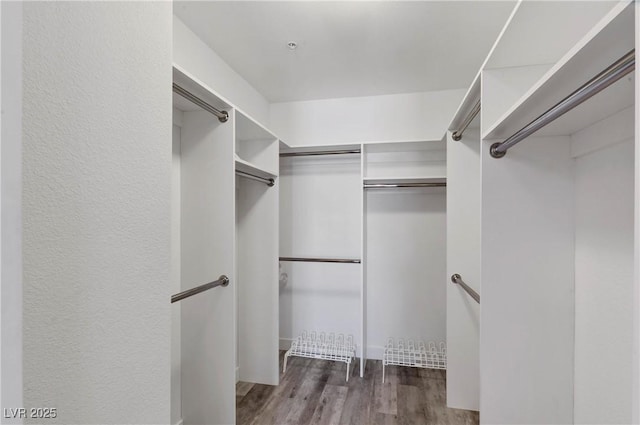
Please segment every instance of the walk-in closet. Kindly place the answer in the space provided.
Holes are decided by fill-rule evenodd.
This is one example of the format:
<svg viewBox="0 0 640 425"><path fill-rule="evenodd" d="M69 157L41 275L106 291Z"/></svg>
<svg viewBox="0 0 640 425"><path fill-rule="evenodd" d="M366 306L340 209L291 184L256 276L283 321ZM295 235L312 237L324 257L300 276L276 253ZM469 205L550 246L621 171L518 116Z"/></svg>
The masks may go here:
<svg viewBox="0 0 640 425"><path fill-rule="evenodd" d="M634 0L206 1L177 0L170 2L0 2L2 133L0 170L1 352L0 360L2 423L229 425L640 424L640 90L634 50L640 42L640 6Z"/></svg>
<svg viewBox="0 0 640 425"><path fill-rule="evenodd" d="M254 16L282 11L277 3L242 5L183 2L174 4L174 236L175 290L185 290L225 274L229 284L175 304L172 410L183 423L427 423L632 423L634 415L634 325L637 248L636 165L635 2L622 1L566 2L517 1L500 3L476 2L477 13L491 13L494 30L465 85L453 90L358 97L344 88L330 97L289 93L307 86L292 77L291 88L266 70L251 70L247 58L220 45L203 17L216 11L247 31ZM328 29L340 24L337 15L355 11L407 15L412 11L452 13L469 4L342 4L334 14L317 2L292 7L291 13L301 20L303 12L320 12ZM283 18L286 50L274 53L296 71L311 61L313 41L295 41L293 33L313 38L315 19L307 31ZM260 24L250 33L231 31L257 47ZM255 98L278 99L260 104ZM267 91L259 93L248 81Z"/></svg>

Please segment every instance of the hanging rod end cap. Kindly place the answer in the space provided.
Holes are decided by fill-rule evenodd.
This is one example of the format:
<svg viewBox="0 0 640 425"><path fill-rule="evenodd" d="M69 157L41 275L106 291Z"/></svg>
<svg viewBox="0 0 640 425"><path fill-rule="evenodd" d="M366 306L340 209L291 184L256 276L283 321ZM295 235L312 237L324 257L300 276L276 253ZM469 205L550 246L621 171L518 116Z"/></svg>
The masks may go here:
<svg viewBox="0 0 640 425"><path fill-rule="evenodd" d="M221 116L219 117L219 121L222 123L224 123L228 121L229 117L229 115L227 111L221 111Z"/></svg>
<svg viewBox="0 0 640 425"><path fill-rule="evenodd" d="M452 139L455 141L460 141L462 137L463 136L456 131L452 133Z"/></svg>
<svg viewBox="0 0 640 425"><path fill-rule="evenodd" d="M268 187L273 187L275 184L275 180L272 178L270 178L268 184L267 182Z"/></svg>
<svg viewBox="0 0 640 425"><path fill-rule="evenodd" d="M456 273L451 276L451 281L454 283L458 283L458 280L462 279L460 275Z"/></svg>
<svg viewBox="0 0 640 425"><path fill-rule="evenodd" d="M494 158L501 158L505 156L506 152L507 151L498 151L497 148L502 144L499 142L492 144L490 148L490 155Z"/></svg>
<svg viewBox="0 0 640 425"><path fill-rule="evenodd" d="M221 275L219 278L219 280L222 280L223 282L221 286L225 287L229 285L230 281L228 277L225 275Z"/></svg>

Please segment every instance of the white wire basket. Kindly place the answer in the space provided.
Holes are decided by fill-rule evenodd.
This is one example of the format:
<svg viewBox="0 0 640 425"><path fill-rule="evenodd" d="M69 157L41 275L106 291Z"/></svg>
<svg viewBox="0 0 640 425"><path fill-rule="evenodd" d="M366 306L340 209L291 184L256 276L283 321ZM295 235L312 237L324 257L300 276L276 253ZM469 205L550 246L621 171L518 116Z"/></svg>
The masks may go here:
<svg viewBox="0 0 640 425"><path fill-rule="evenodd" d="M353 336L349 335L319 332L321 333L303 331L292 343L291 348L285 353L283 365L283 373L286 372L287 361L288 357L292 356L319 359L337 361L347 363L346 382L349 378L349 371L350 365L356 354L356 346L353 341Z"/></svg>
<svg viewBox="0 0 640 425"><path fill-rule="evenodd" d="M447 366L446 345L443 341L438 344L431 342L427 344L423 342L416 343L412 340L406 340L400 339L395 344L393 338L389 338L384 350L383 361L383 367L382 382L385 383L385 366L392 365L421 368L438 369L446 370Z"/></svg>

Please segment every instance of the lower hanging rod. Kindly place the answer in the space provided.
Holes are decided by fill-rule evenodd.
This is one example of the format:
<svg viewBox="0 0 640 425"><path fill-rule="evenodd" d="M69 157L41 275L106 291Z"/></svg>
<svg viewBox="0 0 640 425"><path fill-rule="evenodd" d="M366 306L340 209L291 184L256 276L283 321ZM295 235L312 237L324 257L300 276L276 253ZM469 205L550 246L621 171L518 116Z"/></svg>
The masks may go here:
<svg viewBox="0 0 640 425"><path fill-rule="evenodd" d="M229 115L226 111L219 110L200 98L191 93L185 89L181 87L175 83L173 83L173 92L174 92L198 106L214 115L218 118L220 122L224 123L228 121Z"/></svg>
<svg viewBox="0 0 640 425"><path fill-rule="evenodd" d="M635 49L633 49L607 68L549 109L511 136L502 142L494 143L490 148L490 153L493 158L501 158L505 156L507 150L526 138L584 102L631 72L635 69Z"/></svg>
<svg viewBox="0 0 640 425"><path fill-rule="evenodd" d="M236 174L242 177L262 182L266 184L270 187L274 186L275 182L276 181L272 178L266 178L258 176L242 171L236 170Z"/></svg>
<svg viewBox="0 0 640 425"><path fill-rule="evenodd" d="M460 126L460 128L452 133L452 139L455 141L461 141L463 134L466 129L475 118L481 109L481 101L479 98L469 113Z"/></svg>
<svg viewBox="0 0 640 425"><path fill-rule="evenodd" d="M279 261L290 262L316 262L337 263L361 264L361 259L349 259L327 258L314 258L292 257L279 257Z"/></svg>
<svg viewBox="0 0 640 425"><path fill-rule="evenodd" d="M433 187L445 187L447 186L446 182L434 182L432 183L409 183L387 184L366 184L362 187L365 189L375 189L396 188L410 188Z"/></svg>
<svg viewBox="0 0 640 425"><path fill-rule="evenodd" d="M316 151L296 152L284 152L279 154L280 157L288 157L309 156L332 155L353 154L360 154L362 150L358 149L344 149L342 150Z"/></svg>
<svg viewBox="0 0 640 425"><path fill-rule="evenodd" d="M229 285L229 279L226 275L222 275L215 281L195 287L179 293L175 294L171 296L171 304L181 300L216 287L220 286L225 287Z"/></svg>

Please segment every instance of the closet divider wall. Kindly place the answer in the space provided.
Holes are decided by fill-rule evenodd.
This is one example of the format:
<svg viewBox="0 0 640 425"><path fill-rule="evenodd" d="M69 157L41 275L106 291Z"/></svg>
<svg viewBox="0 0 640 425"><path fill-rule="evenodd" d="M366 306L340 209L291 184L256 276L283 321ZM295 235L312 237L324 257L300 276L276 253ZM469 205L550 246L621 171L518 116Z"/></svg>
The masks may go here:
<svg viewBox="0 0 640 425"><path fill-rule="evenodd" d="M180 374L180 382L172 382L173 399L181 395L181 412L171 415L182 418L184 424L235 423L235 384L238 378L251 382L276 385L279 379L278 366L278 272L277 267L278 233L278 141L276 137L185 71L174 65L174 108L181 112L179 137L180 147L174 151L174 182L180 182L179 194L173 196L174 208L181 212L174 217L174 244L179 244L179 254L174 255L174 270L179 268L181 290L187 290L218 279L222 274L229 277L229 285L198 293L173 304L180 312L180 333L173 335L175 345L180 345L180 362L173 365L172 375Z"/></svg>
<svg viewBox="0 0 640 425"><path fill-rule="evenodd" d="M634 77L629 74L509 149L503 158L491 153L491 146L501 142L537 119L589 80L635 48L634 29L634 2L600 2L573 4L558 2L519 2L462 104L451 130L458 126L481 90L481 136L471 125L459 143L450 137L449 163L453 185L467 163L477 170L477 154L466 149L465 138L480 140L481 226L466 219L469 229L481 235L481 280L466 282L482 290L480 317L480 398L483 423L630 423L632 410L632 346L633 272L638 253L634 251L634 135L638 124L634 118ZM461 396L470 401L457 374L464 367L471 371L474 359L461 354L467 343L462 337L474 337L473 325L462 326L461 298L456 309L452 296L465 297L456 286L449 287L448 316L457 322L449 328L451 367L448 394ZM457 270L473 264L457 239L454 225L465 222L465 218L451 215L449 272L472 276L478 272ZM462 205L462 188L452 186L450 206Z"/></svg>
<svg viewBox="0 0 640 425"><path fill-rule="evenodd" d="M364 319L368 349L366 358L383 359L390 338L395 339L392 345L397 346L398 340L441 343L445 341L446 239L446 143L442 141L417 142L373 143L363 145L363 185L365 189L363 216L365 223L366 242L364 246L366 278L366 313Z"/></svg>

